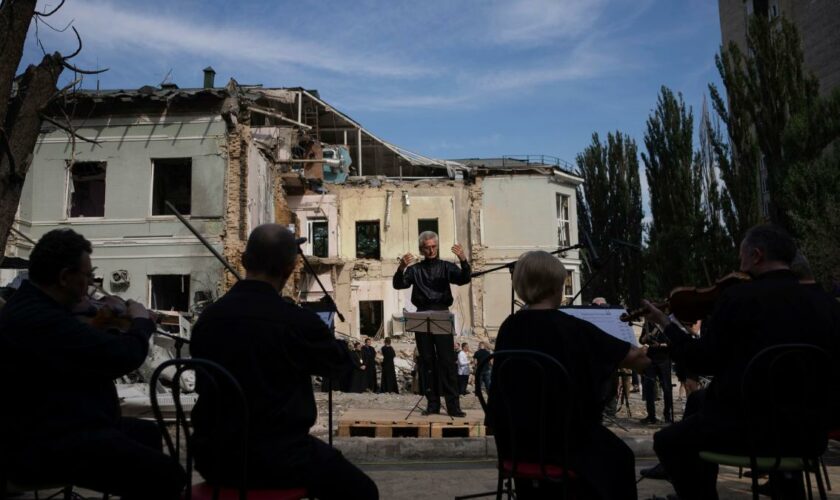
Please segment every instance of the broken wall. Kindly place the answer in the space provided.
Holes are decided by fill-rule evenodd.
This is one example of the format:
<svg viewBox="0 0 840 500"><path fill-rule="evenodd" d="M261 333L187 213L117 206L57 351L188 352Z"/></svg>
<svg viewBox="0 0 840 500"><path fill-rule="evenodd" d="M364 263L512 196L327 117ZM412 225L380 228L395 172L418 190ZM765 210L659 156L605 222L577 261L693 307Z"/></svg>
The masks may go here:
<svg viewBox="0 0 840 500"><path fill-rule="evenodd" d="M186 158L190 161L190 220L212 243L221 249L225 160L219 151L225 141L225 123L217 113L163 114L105 115L76 122L77 133L100 141L99 146L79 141L73 146L65 133L57 130L43 134L36 145L32 166L27 176L19 211L21 230L36 241L47 231L60 227L69 227L83 235L93 243L93 264L107 291L147 304L149 296L149 276L155 274L190 274L190 290L215 292L221 266L173 215L152 215L154 159ZM68 207L70 182L68 164L71 159L81 162L106 162L104 217L69 217ZM130 283L111 288L111 276L120 271L127 271ZM27 255L32 246L20 246L20 255Z"/></svg>

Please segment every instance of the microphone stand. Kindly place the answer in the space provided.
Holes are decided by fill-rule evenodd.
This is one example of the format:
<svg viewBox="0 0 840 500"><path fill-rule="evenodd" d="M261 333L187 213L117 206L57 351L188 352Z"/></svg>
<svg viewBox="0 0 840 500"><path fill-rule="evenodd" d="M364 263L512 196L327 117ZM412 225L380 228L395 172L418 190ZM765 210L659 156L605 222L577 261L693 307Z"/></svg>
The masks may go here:
<svg viewBox="0 0 840 500"><path fill-rule="evenodd" d="M328 293L325 287L307 258L303 252L301 247L298 245L298 253L301 257L305 268L315 279L323 294L324 301L328 306L339 318L342 322L346 321L344 317L338 309L337 305L332 297ZM328 442L331 447L333 446L333 376L327 376L328 392Z"/></svg>
<svg viewBox="0 0 840 500"><path fill-rule="evenodd" d="M516 260L508 263L504 264L488 269L472 273L471 274L471 278L479 277L495 271L507 268L512 276L516 262ZM585 248L584 244L579 243L571 246L566 247L550 252L551 255L561 254L571 250ZM515 292L512 277L511 275L511 314L513 314L515 306L517 302L515 299Z"/></svg>

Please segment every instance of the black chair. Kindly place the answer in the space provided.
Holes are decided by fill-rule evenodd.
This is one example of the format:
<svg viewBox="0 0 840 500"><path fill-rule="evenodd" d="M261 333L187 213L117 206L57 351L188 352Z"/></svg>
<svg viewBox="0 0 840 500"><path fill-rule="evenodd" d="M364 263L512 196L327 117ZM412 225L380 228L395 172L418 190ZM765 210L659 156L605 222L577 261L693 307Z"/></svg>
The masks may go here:
<svg viewBox="0 0 840 500"><path fill-rule="evenodd" d="M749 448L747 455L739 455L702 451L699 458L709 462L736 467L751 469L753 499L758 500L758 477L760 472L804 472L809 499L812 495L810 473L814 473L821 499L825 499L826 495L819 464L827 443L829 406L826 394L830 394L827 383L831 378L832 356L822 348L806 344L783 344L765 348L753 357L746 367L741 384L741 415L746 428Z"/></svg>
<svg viewBox="0 0 840 500"><path fill-rule="evenodd" d="M477 377L475 392L493 430L497 445L498 465L497 491L456 497L456 500L495 495L498 500L507 492L508 500L514 496L514 479L562 483L565 498L569 498L569 482L577 478L575 472L568 467L568 452L570 421L574 411L573 384L565 367L553 357L541 352L530 350L507 350L495 352L480 362L476 369L477 374L492 360L494 364L490 401L489 405L481 389L481 380ZM539 395L536 399L532 398L533 392L523 395L522 386L518 383L524 378L528 379L531 389ZM560 454L554 452L560 444ZM538 451L534 457L534 447Z"/></svg>
<svg viewBox="0 0 840 500"><path fill-rule="evenodd" d="M213 393L219 394L219 388L223 386L234 393L234 400L219 401L222 398L213 398L215 405L213 413L216 425L221 432L213 432L221 439L214 439L211 445L216 468L220 467L222 455L221 438L232 439L239 444L238 461L239 466L237 487L224 487L203 482L187 488L183 497L187 500L298 500L307 496L305 488L273 489L248 489L248 478L247 449L249 414L246 399L242 388L230 372L217 363L202 359L182 359L178 358L162 362L154 372L150 381L150 391L152 407L156 421L165 441L170 456L179 461L181 448L180 443L174 442L169 432L158 403L156 389L159 378L165 369L173 365L176 369L172 386L173 399L176 413L176 427L183 435L186 443L185 456L187 477L192 477L193 465L193 442L189 419L180 400L180 386L177 382L185 370L193 370L205 380ZM236 436L229 436L230 425L226 425L222 431L222 406L229 410L233 408L236 421L232 427L239 432ZM230 413L226 413L225 418L230 417Z"/></svg>

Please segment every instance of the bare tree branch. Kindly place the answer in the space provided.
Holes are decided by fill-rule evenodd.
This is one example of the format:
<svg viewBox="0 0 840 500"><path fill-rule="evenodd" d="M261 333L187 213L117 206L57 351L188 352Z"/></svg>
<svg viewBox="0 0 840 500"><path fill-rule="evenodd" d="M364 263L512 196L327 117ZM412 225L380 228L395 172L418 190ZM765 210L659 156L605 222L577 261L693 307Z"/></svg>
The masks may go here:
<svg viewBox="0 0 840 500"><path fill-rule="evenodd" d="M98 141L79 135L72 127L62 123L42 113L41 112L40 116L43 120L48 122L63 130L72 136L86 142L99 146L102 144Z"/></svg>
<svg viewBox="0 0 840 500"><path fill-rule="evenodd" d="M37 12L36 10L35 14L36 16L43 17L48 17L54 14L64 5L65 1L66 0L61 0L57 7L46 13Z"/></svg>
<svg viewBox="0 0 840 500"><path fill-rule="evenodd" d="M73 88L76 85L82 82L82 78L77 78L59 90L49 98L48 103L50 103L63 95L69 90Z"/></svg>
<svg viewBox="0 0 840 500"><path fill-rule="evenodd" d="M77 49L74 52L67 56L64 56L63 59L65 61L69 60L77 55L81 52L82 48L82 40L78 32L75 27L71 27L73 31L76 36L78 45Z"/></svg>
<svg viewBox="0 0 840 500"><path fill-rule="evenodd" d="M38 16L33 16L35 20L37 20L41 22L47 26L54 31L60 33L64 32L71 27L75 20L76 19L72 19L62 28L57 28L52 25L48 22L42 19Z"/></svg>
<svg viewBox="0 0 840 500"><path fill-rule="evenodd" d="M100 70L83 70L75 66L70 64L65 61L62 61L62 65L66 68L77 73L82 74L90 75L99 74L105 72L109 70L109 68L105 68Z"/></svg>

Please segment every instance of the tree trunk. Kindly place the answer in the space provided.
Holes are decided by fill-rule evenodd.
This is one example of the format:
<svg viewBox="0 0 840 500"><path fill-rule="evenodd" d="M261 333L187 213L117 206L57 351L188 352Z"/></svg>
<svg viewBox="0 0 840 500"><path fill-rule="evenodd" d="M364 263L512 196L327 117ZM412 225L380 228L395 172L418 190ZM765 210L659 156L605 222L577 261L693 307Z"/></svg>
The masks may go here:
<svg viewBox="0 0 840 500"><path fill-rule="evenodd" d="M0 53L0 122L2 126L0 137L0 255L4 254L9 231L13 225L26 175L32 160L32 154L40 133L41 121L40 113L47 107L56 92L56 86L63 67L63 59L59 53L44 56L40 64L28 66L22 76L17 79L17 89L13 95L12 88L27 32L35 11L35 0L5 0L0 8L0 36L3 44Z"/></svg>

